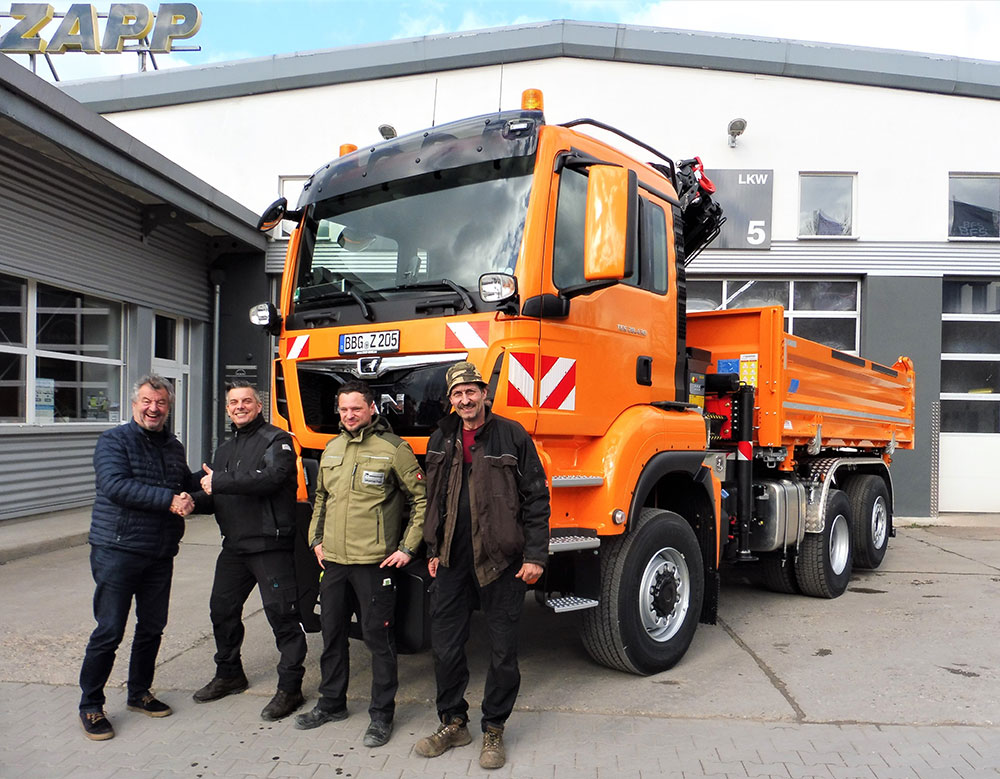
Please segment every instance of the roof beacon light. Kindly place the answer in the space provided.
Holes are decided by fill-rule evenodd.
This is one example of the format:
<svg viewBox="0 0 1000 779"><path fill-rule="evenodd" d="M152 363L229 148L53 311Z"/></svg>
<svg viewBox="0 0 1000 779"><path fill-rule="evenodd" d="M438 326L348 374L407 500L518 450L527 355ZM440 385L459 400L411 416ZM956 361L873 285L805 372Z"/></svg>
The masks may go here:
<svg viewBox="0 0 1000 779"><path fill-rule="evenodd" d="M538 89L527 89L522 92L522 102L521 106L522 110L531 110L544 111L544 100L542 91Z"/></svg>
<svg viewBox="0 0 1000 779"><path fill-rule="evenodd" d="M358 150L358 147L353 144L341 144L339 148L339 156L343 157Z"/></svg>

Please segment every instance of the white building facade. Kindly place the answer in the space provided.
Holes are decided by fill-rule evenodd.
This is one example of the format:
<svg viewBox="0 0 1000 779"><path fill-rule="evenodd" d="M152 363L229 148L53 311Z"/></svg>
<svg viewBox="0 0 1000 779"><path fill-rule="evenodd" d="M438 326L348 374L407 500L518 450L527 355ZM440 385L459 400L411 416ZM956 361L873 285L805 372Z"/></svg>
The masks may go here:
<svg viewBox="0 0 1000 779"><path fill-rule="evenodd" d="M896 455L897 515L932 516L940 512L1000 512L1000 491L989 489L1000 453L1000 149L993 136L1000 113L1000 64L939 56L613 25L554 22L129 76L65 85L65 91L225 194L258 213L281 193L293 203L304 180L346 144L375 144L379 125L390 124L401 134L460 118L519 106L522 89L543 89L547 123L590 117L612 125L677 160L698 155L719 184L719 198L730 217L722 239L688 266L689 308L783 304L790 331L891 365L903 353L915 359L918 380L917 450ZM280 274L283 252L280 235L268 251L267 272ZM747 129L733 139L728 131L734 119L744 119Z"/></svg>

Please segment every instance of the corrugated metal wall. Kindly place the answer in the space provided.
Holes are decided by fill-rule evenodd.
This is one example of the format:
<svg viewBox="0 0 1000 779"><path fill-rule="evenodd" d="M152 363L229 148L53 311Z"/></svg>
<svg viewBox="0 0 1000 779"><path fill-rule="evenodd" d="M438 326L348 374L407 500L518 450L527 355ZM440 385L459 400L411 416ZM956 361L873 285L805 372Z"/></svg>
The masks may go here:
<svg viewBox="0 0 1000 779"><path fill-rule="evenodd" d="M773 241L767 251L706 250L693 261L688 270L696 279L698 275L743 275L776 274L792 277L815 274L941 277L947 275L994 276L1000 273L1000 244L956 241L926 242L884 242L804 240L800 241Z"/></svg>
<svg viewBox="0 0 1000 779"><path fill-rule="evenodd" d="M201 320L210 320L211 291L207 276L208 238L173 224L154 229L145 242L141 240L141 212L139 206L107 187L103 182L75 174L32 151L0 138L0 236L0 270L103 296L138 303Z"/></svg>
<svg viewBox="0 0 1000 779"><path fill-rule="evenodd" d="M212 300L208 274L209 238L174 223L155 228L146 241L141 241L141 207L93 177L81 176L47 158L0 137L0 271L30 278L108 298L204 321L210 320ZM92 430L46 426L25 431L14 425L0 426L0 519L87 505L94 499L93 449L104 425ZM131 352L125 356L148 363L152 327L148 332L135 333L127 341L131 347L139 337L146 358ZM127 396L123 408L128 416ZM126 363L126 375L133 366Z"/></svg>
<svg viewBox="0 0 1000 779"><path fill-rule="evenodd" d="M90 504L94 497L94 475L92 460L95 444L101 431L56 431L4 434L0 438L0 492L3 496L0 506L0 519L20 516L41 511L78 507Z"/></svg>

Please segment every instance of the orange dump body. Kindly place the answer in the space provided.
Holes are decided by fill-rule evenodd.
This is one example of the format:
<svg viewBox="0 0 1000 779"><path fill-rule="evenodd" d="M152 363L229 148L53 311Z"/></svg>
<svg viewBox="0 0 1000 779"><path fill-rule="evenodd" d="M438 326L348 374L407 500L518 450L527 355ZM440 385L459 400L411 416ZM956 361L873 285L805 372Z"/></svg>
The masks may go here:
<svg viewBox="0 0 1000 779"><path fill-rule="evenodd" d="M687 344L712 353L708 373L740 373L741 380L756 387L754 445L769 447L820 445L824 448L850 447L879 449L894 443L897 448L913 448L915 420L915 389L913 364L903 356L889 367L783 332L783 308L776 306L750 309L689 313L687 321Z"/></svg>

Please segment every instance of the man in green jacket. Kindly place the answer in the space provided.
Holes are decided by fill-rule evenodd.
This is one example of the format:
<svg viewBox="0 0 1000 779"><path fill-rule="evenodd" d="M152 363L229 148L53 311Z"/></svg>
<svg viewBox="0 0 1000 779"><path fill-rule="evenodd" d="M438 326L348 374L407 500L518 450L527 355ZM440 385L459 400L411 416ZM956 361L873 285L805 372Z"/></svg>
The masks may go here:
<svg viewBox="0 0 1000 779"><path fill-rule="evenodd" d="M358 601L363 638L372 655L371 722L364 736L365 747L383 746L391 736L398 677L393 626L396 594L394 571L410 562L422 539L426 499L424 476L409 444L392 433L387 422L377 414L372 391L364 382L345 382L337 394L341 433L329 442L321 459L309 539L323 572L320 589L321 623L324 646L320 662L321 671L320 698L313 710L296 717L296 728L309 729L347 717L346 698L349 674L348 634L352 610L348 588L352 589Z"/></svg>

